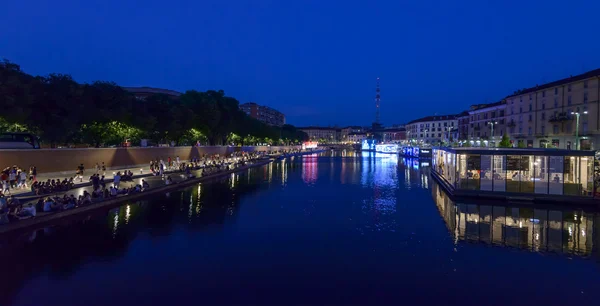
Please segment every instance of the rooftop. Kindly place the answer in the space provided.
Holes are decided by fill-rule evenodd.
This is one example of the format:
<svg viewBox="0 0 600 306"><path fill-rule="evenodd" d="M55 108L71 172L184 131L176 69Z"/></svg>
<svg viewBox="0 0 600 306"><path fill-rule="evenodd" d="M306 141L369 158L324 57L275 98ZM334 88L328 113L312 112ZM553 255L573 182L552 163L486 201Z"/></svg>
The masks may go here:
<svg viewBox="0 0 600 306"><path fill-rule="evenodd" d="M429 116L418 119L408 122L408 124L416 123L420 122L437 121L452 120L456 119L457 115L435 115L433 116Z"/></svg>
<svg viewBox="0 0 600 306"><path fill-rule="evenodd" d="M476 148L452 147L439 147L438 149L459 154L492 155L526 155L549 156L594 156L596 152L589 150L575 150L555 149L533 148L482 148L474 147Z"/></svg>
<svg viewBox="0 0 600 306"><path fill-rule="evenodd" d="M337 130L340 128L332 127L323 127L313 126L309 126L307 127L297 127L297 129L302 130Z"/></svg>
<svg viewBox="0 0 600 306"><path fill-rule="evenodd" d="M125 90L135 94L163 94L173 96L180 96L182 93L172 90L156 88L148 87L123 87Z"/></svg>
<svg viewBox="0 0 600 306"><path fill-rule="evenodd" d="M518 91L511 95L507 96L508 98L524 94L530 93L549 88L551 88L586 79L598 76L600 76L600 69L596 69L581 74L562 79L552 82L525 89Z"/></svg>

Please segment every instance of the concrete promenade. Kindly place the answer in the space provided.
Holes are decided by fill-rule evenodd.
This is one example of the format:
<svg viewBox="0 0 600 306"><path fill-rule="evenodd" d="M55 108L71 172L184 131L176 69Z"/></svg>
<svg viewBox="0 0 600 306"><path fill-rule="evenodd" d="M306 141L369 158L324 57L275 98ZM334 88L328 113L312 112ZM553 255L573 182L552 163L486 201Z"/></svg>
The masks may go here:
<svg viewBox="0 0 600 306"><path fill-rule="evenodd" d="M101 165L103 161L107 167L113 169L139 169L148 166L151 160L167 160L169 156L174 161L178 155L181 161L213 155L228 156L235 152L274 152L284 150L300 149L300 146L249 146L243 147L221 146L205 146L201 147L184 146L180 147L158 147L144 148L140 147L120 148L95 148L73 149L54 149L0 150L0 170L15 165L27 170L32 166L37 166L38 176L50 172L53 177L74 175L78 165L83 164L87 172L93 168L97 163Z"/></svg>
<svg viewBox="0 0 600 306"><path fill-rule="evenodd" d="M65 175L61 173L42 173L37 176L37 181L42 182L46 182L47 180L60 179L60 180L74 178L74 189L81 187L92 185L89 179L91 175L96 173L95 169L85 169L82 181L75 176L75 171L69 175ZM98 173L101 175L105 174L105 182L108 184L114 180L114 174L120 171L122 174L125 170L129 170L134 173L133 179L148 177L153 177L149 165L141 168L133 168L107 169L104 173L101 169ZM20 189L11 189L10 192L5 195L13 195L21 197L34 196L34 194L31 190L31 183L28 183L28 188ZM173 171L167 171L164 173L170 173ZM188 161L180 161L184 163Z"/></svg>
<svg viewBox="0 0 600 306"><path fill-rule="evenodd" d="M223 170L202 176L200 170L195 170L191 173L197 176L195 178L187 179L183 176L181 172L166 174L174 180L172 185L166 185L164 179L159 176L151 176L144 178L151 186L144 192L127 195L121 195L102 200L84 206L62 211L51 213L38 212L36 217L28 219L11 222L7 224L0 225L0 234L4 234L17 231L39 227L43 227L53 221L67 217L91 212L99 209L120 206L125 200L134 201L138 199L156 194L177 190L184 187L214 179L222 178L233 173L267 165L272 162L272 159L266 158L265 159L255 160L249 163L245 166L239 166L230 170ZM79 194L83 194L84 190L91 192L92 186L81 186L65 192L60 192L53 195L61 196L65 194L78 196ZM121 182L120 189L130 187L140 183L141 178L137 177L131 182ZM39 197L32 197L28 200L23 200L21 204L35 203ZM107 188L113 185L107 183Z"/></svg>

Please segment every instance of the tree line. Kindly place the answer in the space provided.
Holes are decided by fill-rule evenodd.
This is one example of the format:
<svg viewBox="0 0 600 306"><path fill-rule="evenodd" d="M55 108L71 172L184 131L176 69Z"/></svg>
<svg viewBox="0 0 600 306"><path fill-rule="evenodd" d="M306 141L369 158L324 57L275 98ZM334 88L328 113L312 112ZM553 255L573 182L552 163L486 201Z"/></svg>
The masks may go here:
<svg viewBox="0 0 600 306"><path fill-rule="evenodd" d="M134 95L113 82L97 81L90 84L81 84L74 81L70 75L60 74L51 74L47 76L32 76L22 71L19 65L3 59L0 63L0 132L30 132L40 137L43 144L53 147L75 145L87 145L97 147L119 145L128 140L134 144L139 143L141 139L147 139L153 144L169 143L173 142L177 145L192 145L198 142L210 145L234 144L239 145L253 145L263 143L274 145L298 143L308 139L308 135L291 125L279 127L270 126L249 116L239 109L239 102L235 98L226 96L222 90L209 90L204 92L192 90L183 93L177 100L162 94L152 95L143 100L136 99Z"/></svg>

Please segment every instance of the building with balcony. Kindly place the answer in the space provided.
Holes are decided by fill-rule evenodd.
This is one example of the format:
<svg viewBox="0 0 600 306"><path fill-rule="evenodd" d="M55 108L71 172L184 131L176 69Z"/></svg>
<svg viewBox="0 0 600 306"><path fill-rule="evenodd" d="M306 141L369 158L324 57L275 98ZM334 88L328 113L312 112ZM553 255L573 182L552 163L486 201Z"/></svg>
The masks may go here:
<svg viewBox="0 0 600 306"><path fill-rule="evenodd" d="M529 147L547 147L567 149L593 149L598 147L600 132L600 110L599 106L600 88L600 68L585 73L518 91L505 98L507 130L514 144ZM579 145L576 144L576 138L579 138Z"/></svg>
<svg viewBox="0 0 600 306"><path fill-rule="evenodd" d="M461 141L469 140L469 120L470 116L468 111L463 111L463 112L457 115L458 129L457 134L458 134L457 138L460 142Z"/></svg>
<svg viewBox="0 0 600 306"><path fill-rule="evenodd" d="M429 116L411 121L405 126L407 137L411 142L415 142L419 144L430 144L435 145L456 140L458 136L458 124L457 115L437 115L433 116Z"/></svg>
<svg viewBox="0 0 600 306"><path fill-rule="evenodd" d="M498 102L486 104L472 105L468 113L468 137L464 140L468 141L470 146L497 146L505 132L506 119L505 118L505 110L506 106L504 100Z"/></svg>
<svg viewBox="0 0 600 306"><path fill-rule="evenodd" d="M263 106L252 102L239 105L239 108L251 117L256 119L269 125L276 126L283 126L285 123L285 118L284 114L274 109L267 106Z"/></svg>

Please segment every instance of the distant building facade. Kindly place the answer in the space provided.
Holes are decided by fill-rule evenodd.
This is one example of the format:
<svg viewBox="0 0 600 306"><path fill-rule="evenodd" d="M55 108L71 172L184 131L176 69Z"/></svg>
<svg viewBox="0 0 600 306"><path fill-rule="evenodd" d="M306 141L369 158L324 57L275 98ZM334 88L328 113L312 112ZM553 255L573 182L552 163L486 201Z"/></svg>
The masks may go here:
<svg viewBox="0 0 600 306"><path fill-rule="evenodd" d="M350 132L348 136L348 142L355 143L360 143L365 139L367 139L367 133L363 132L359 132L355 133L356 132Z"/></svg>
<svg viewBox="0 0 600 306"><path fill-rule="evenodd" d="M386 128L385 128L381 131L382 135L382 141L385 142L399 142L403 141L407 139L406 134L406 130L404 126L394 126Z"/></svg>
<svg viewBox="0 0 600 306"><path fill-rule="evenodd" d="M469 120L470 116L468 111L465 111L457 115L458 129L457 134L457 140L461 141L462 140L468 140L469 138Z"/></svg>
<svg viewBox="0 0 600 306"><path fill-rule="evenodd" d="M334 142L338 141L338 128L333 127L298 127L297 129L302 131L306 133L311 141L315 141Z"/></svg>
<svg viewBox="0 0 600 306"><path fill-rule="evenodd" d="M436 145L445 142L456 139L458 132L458 123L456 115L436 115L434 116L429 116L410 121L406 126L406 132L410 140L419 143Z"/></svg>
<svg viewBox="0 0 600 306"><path fill-rule="evenodd" d="M600 136L600 110L599 106L600 90L600 68L585 73L545 84L540 85L519 91L505 98L507 126L506 127L512 142L517 145L521 143L527 147L549 147L567 149L597 149ZM578 135L579 139L579 145L576 144L577 123L579 123ZM576 117L579 112L579 122Z"/></svg>
<svg viewBox="0 0 600 306"><path fill-rule="evenodd" d="M286 123L284 114L274 109L267 106L263 106L252 102L240 104L239 108L251 117L259 120L269 125L276 126L282 126Z"/></svg>
<svg viewBox="0 0 600 306"><path fill-rule="evenodd" d="M496 103L473 105L468 112L469 116L469 133L467 138L462 140L469 141L471 146L497 146L505 132L506 121L505 118L505 112L506 106L503 100Z"/></svg>
<svg viewBox="0 0 600 306"><path fill-rule="evenodd" d="M160 94L168 96L174 100L179 99L182 93L172 90L156 88L148 87L124 87L122 88L131 93L139 100L144 101L149 96Z"/></svg>

